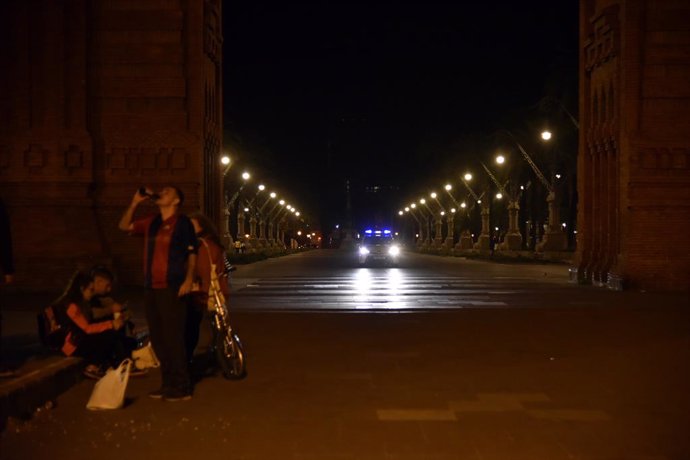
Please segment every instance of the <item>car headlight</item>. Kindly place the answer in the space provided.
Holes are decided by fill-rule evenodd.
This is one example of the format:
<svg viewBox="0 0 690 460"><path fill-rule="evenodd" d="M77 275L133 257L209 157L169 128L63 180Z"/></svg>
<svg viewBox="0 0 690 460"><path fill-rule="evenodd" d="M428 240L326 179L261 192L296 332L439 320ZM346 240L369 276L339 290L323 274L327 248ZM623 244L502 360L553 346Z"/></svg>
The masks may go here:
<svg viewBox="0 0 690 460"><path fill-rule="evenodd" d="M369 254L370 251L365 247L360 247L359 250L360 255L365 255Z"/></svg>
<svg viewBox="0 0 690 460"><path fill-rule="evenodd" d="M398 256L400 253L400 249L398 246L394 245L390 247L388 251L389 255L394 256Z"/></svg>

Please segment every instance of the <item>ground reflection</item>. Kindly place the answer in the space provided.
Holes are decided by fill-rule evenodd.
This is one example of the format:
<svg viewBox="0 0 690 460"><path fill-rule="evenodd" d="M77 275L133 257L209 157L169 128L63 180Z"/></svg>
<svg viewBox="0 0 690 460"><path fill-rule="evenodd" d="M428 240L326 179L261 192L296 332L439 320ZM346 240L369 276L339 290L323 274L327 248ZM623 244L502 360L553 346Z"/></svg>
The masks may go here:
<svg viewBox="0 0 690 460"><path fill-rule="evenodd" d="M404 290L405 278L403 271L397 268L393 268L382 270L374 270L366 268L360 268L354 272L352 284L354 299L356 303L355 308L360 309L370 309L374 308L397 309L406 308L407 306L402 295Z"/></svg>

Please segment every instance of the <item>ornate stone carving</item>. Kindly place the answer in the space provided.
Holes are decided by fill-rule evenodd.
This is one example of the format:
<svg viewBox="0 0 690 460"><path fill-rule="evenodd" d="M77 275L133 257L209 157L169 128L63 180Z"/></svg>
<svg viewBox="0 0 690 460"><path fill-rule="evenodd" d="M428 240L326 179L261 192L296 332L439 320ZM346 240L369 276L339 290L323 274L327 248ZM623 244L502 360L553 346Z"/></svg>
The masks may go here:
<svg viewBox="0 0 690 460"><path fill-rule="evenodd" d="M222 38L220 16L218 6L212 1L205 1L204 6L204 51L211 61L220 66L221 60Z"/></svg>
<svg viewBox="0 0 690 460"><path fill-rule="evenodd" d="M620 45L619 20L619 5L613 5L605 9L589 22L593 31L590 37L586 42L584 50L585 54L585 67L587 72L591 72L595 68L607 62L615 56L619 54Z"/></svg>
<svg viewBox="0 0 690 460"><path fill-rule="evenodd" d="M83 152L78 146L74 145L70 145L68 149L64 152L64 163L66 168L71 172L72 170L81 168L83 165Z"/></svg>
<svg viewBox="0 0 690 460"><path fill-rule="evenodd" d="M679 170L686 169L690 169L690 148L684 148L680 147L676 148L660 147L647 147L641 149L638 153L632 157L632 163L634 167L640 169L663 170L670 170L674 169Z"/></svg>
<svg viewBox="0 0 690 460"><path fill-rule="evenodd" d="M41 144L31 144L28 150L25 151L24 158L24 166L34 169L35 168L42 168L45 166L45 162L48 151L42 148Z"/></svg>

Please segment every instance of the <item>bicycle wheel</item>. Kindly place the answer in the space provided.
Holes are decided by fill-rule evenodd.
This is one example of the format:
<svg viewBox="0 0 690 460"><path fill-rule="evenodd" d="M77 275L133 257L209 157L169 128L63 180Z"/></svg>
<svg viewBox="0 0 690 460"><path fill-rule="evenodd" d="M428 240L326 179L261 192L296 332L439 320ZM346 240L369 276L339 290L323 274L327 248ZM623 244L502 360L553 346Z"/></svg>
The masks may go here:
<svg viewBox="0 0 690 460"><path fill-rule="evenodd" d="M235 380L244 378L246 375L246 364L242 345L238 336L234 333L230 335L227 333L217 334L215 347L218 364L225 378Z"/></svg>

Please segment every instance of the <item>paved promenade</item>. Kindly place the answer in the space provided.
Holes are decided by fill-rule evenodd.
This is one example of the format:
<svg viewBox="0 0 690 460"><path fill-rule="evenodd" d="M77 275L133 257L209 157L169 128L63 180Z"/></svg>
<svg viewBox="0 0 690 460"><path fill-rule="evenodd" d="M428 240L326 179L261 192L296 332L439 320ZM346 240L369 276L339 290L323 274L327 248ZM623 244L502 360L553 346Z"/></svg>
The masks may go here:
<svg viewBox="0 0 690 460"><path fill-rule="evenodd" d="M686 426L690 426L690 311L687 294L615 292L567 283L566 266L512 265L414 255L398 269L359 269L323 250L241 267L236 274L234 322L246 346L250 373L246 380L231 383L217 376L199 380L191 402L174 404L150 400L144 396L157 385L158 375L130 381L128 406L120 411L94 414L83 409L94 382L81 380L78 371L55 379L70 389L55 399L57 407L36 413L28 422L12 416L0 442L0 459L39 458L48 452L60 458L185 458L203 454L205 458L270 459L473 459L686 460L690 455ZM7 314L31 332L28 310L15 306ZM35 368L44 368L52 360L65 361L26 352ZM136 313L140 304L136 289L127 291ZM384 305L415 306L410 309L386 309ZM352 297L368 308L352 308ZM60 440L71 434L72 443Z"/></svg>

